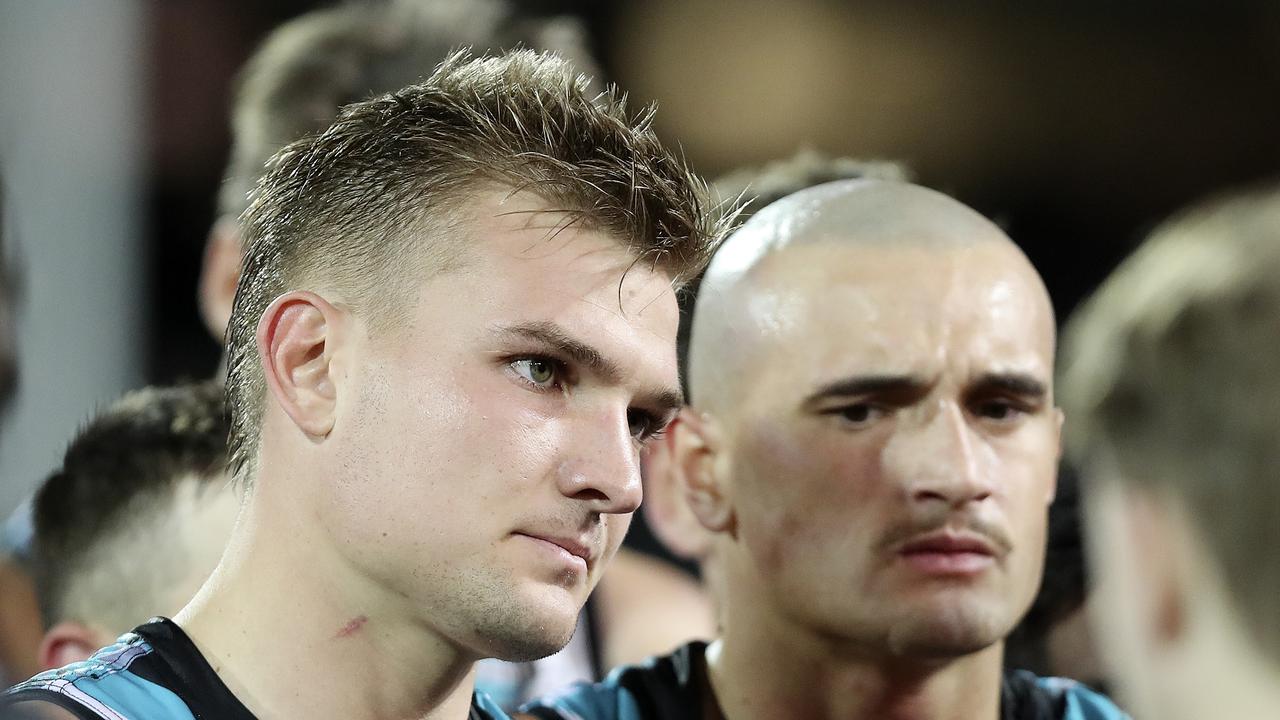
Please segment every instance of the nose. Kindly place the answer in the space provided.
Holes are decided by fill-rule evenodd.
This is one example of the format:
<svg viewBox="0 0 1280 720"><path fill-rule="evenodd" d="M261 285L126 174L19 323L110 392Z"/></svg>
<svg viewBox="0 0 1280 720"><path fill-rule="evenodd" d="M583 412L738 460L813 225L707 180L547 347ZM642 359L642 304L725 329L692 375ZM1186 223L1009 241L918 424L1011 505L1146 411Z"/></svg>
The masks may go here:
<svg viewBox="0 0 1280 720"><path fill-rule="evenodd" d="M612 413L603 421L599 416L584 417L568 440L569 446L557 470L557 480L560 491L567 497L587 502L595 513L624 514L635 512L643 497L638 453L624 409L616 418Z"/></svg>
<svg viewBox="0 0 1280 720"><path fill-rule="evenodd" d="M975 446L974 436L961 407L956 403L944 402L913 432L900 433L887 454L894 472L911 501L918 503L940 503L954 508L989 498L994 492L988 473L983 471Z"/></svg>

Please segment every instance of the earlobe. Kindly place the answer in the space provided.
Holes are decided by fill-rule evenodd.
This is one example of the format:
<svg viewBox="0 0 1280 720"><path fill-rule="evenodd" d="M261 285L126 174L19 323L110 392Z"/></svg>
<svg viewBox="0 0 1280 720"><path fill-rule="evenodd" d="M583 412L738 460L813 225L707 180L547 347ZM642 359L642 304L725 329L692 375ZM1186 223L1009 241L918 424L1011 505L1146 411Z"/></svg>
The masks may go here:
<svg viewBox="0 0 1280 720"><path fill-rule="evenodd" d="M687 408L681 414L672 439L674 459L673 465L681 482L688 506L701 525L711 532L724 532L732 535L735 531L736 520L729 497L726 474L720 471L719 464L723 449L722 438L717 421L711 416Z"/></svg>
<svg viewBox="0 0 1280 720"><path fill-rule="evenodd" d="M85 660L106 643L98 632L87 626L73 621L65 621L55 625L46 632L41 641L38 651L38 661L43 670L58 668L76 662Z"/></svg>
<svg viewBox="0 0 1280 720"><path fill-rule="evenodd" d="M319 439L328 435L334 425L337 400L334 363L343 313L321 297L311 292L295 291L278 297L262 315L257 330L257 342L268 390L280 406L302 432L312 439Z"/></svg>

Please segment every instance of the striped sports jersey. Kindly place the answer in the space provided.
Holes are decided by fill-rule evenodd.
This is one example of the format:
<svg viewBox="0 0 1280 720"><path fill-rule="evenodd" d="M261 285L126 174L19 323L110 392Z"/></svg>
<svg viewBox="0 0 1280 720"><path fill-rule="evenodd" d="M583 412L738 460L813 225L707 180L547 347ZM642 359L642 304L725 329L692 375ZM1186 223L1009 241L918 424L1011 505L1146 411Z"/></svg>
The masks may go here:
<svg viewBox="0 0 1280 720"><path fill-rule="evenodd" d="M175 623L163 618L156 618L119 638L115 643L99 651L87 660L42 673L11 688L0 696L0 718L14 717L9 711L15 703L35 700L62 707L83 720L253 720L253 716L224 684L188 637ZM508 720L507 715L482 695L475 695L472 702L470 720Z"/></svg>
<svg viewBox="0 0 1280 720"><path fill-rule="evenodd" d="M705 657L705 642L692 642L670 655L653 658L642 664L615 669L602 683L579 684L525 706L522 711L539 720L725 720L708 679ZM1005 673L1001 693L1000 720L1128 720L1127 716L1106 698L1077 683L1057 678L1039 678L1022 670Z"/></svg>

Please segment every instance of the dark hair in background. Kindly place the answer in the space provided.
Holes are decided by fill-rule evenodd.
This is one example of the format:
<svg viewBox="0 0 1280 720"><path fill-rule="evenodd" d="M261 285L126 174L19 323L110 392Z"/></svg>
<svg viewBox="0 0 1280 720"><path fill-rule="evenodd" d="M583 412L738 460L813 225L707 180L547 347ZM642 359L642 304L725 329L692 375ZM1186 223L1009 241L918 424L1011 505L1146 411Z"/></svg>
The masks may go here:
<svg viewBox="0 0 1280 720"><path fill-rule="evenodd" d="M427 277L465 258L465 234L447 226L474 191L488 186L530 191L569 216L568 222L610 233L642 263L664 269L677 287L702 270L732 217L708 205L706 186L651 131L652 107L635 115L627 110L624 97L613 87L593 97L587 79L558 57L518 50L498 57L471 60L464 52L451 56L424 82L374 100L347 106L329 130L288 146L272 159L272 167L259 184L244 223L245 259L228 333L232 469L238 481L248 481L256 454L265 386L254 337L259 319L272 300L290 289L321 287L339 292L353 313L384 329L400 320L395 306Z"/></svg>
<svg viewBox="0 0 1280 720"><path fill-rule="evenodd" d="M1049 653L1048 640L1050 633L1056 625L1082 608L1088 592L1088 570L1082 535L1080 484L1075 470L1065 463L1059 469L1057 492L1049 510L1047 541L1042 583L1029 611L1006 640L1005 651L1005 665L1010 668L1025 669L1041 675L1049 675L1063 670L1054 667ZM1099 690L1106 689L1100 678L1075 677Z"/></svg>
<svg viewBox="0 0 1280 720"><path fill-rule="evenodd" d="M42 614L47 626L62 620L96 622L111 630L137 623L138 600L147 601L169 582L159 558L167 548L146 534L180 484L191 480L219 488L225 482L227 419L221 383L209 382L162 388L147 388L130 392L91 419L69 444L61 467L45 480L34 501L33 565ZM118 545L139 539L149 552L124 565L117 556Z"/></svg>

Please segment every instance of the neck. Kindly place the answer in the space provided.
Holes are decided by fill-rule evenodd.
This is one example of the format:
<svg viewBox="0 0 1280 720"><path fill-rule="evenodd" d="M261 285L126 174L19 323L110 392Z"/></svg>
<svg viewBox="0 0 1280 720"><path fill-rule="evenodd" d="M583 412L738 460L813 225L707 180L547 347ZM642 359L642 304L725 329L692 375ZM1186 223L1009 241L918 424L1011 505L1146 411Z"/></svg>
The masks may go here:
<svg viewBox="0 0 1280 720"><path fill-rule="evenodd" d="M800 717L819 720L996 720L999 710L1003 645L999 643L974 654L946 660L930 659L890 658L851 649L848 642L838 641L731 602L723 609L721 638L708 649L707 661L712 684L725 716L734 720L761 720L780 717Z"/></svg>
<svg viewBox="0 0 1280 720"><path fill-rule="evenodd" d="M265 718L338 718L358 720L466 719L472 692L472 657L428 627L403 597L387 598L388 592L336 553L313 514L296 505L272 502L269 489L258 486L246 504L218 569L188 606L175 618L227 686L254 715Z"/></svg>

